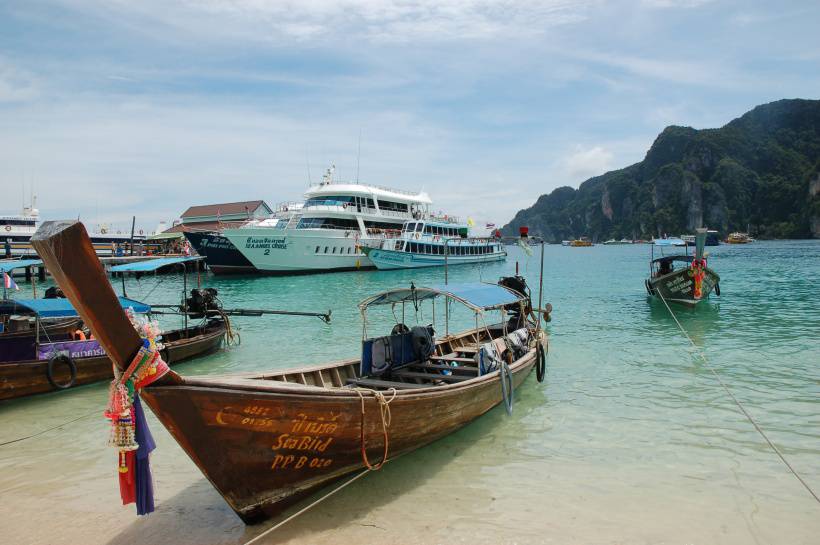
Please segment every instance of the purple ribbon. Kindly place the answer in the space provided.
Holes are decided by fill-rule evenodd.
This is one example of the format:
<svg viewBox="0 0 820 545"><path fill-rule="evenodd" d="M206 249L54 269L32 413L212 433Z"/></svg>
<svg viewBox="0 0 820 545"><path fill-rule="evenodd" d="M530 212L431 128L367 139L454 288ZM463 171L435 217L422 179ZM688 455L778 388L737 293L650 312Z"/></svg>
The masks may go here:
<svg viewBox="0 0 820 545"><path fill-rule="evenodd" d="M138 395L135 395L133 404L135 420L135 437L139 447L135 455L136 501L137 515L145 515L154 511L154 500L153 485L150 467L149 455L155 448L155 443L148 427L144 412Z"/></svg>

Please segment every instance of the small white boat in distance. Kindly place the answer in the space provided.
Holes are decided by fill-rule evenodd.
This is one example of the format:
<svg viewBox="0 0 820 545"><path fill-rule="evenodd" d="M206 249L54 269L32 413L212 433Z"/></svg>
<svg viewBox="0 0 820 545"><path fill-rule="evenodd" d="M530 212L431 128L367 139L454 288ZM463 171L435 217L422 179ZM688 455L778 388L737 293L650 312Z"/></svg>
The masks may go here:
<svg viewBox="0 0 820 545"><path fill-rule="evenodd" d="M372 246L363 246L363 250L373 264L381 270L429 267L450 265L497 261L506 259L507 254L501 241L490 238L468 238L468 226L444 220L429 219L421 221L406 221L398 238L383 240Z"/></svg>

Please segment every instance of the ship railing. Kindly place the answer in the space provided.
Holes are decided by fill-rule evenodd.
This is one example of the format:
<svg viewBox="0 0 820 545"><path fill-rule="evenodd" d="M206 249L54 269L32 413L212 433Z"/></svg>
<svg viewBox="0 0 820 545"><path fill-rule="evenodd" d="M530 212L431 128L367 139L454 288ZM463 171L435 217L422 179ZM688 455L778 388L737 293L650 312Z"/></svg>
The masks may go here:
<svg viewBox="0 0 820 545"><path fill-rule="evenodd" d="M395 239L401 237L402 231L398 229L367 228L366 232L369 238Z"/></svg>
<svg viewBox="0 0 820 545"><path fill-rule="evenodd" d="M310 187L322 187L326 185L340 184L351 185L355 185L368 188L372 188L412 197L418 197L421 193L394 188L356 181L350 181L334 180L331 182L311 185Z"/></svg>
<svg viewBox="0 0 820 545"><path fill-rule="evenodd" d="M360 206L360 207L353 203L346 203L337 205L322 205L316 204L303 207L301 211L305 212L324 211L369 214L368 215L390 217L407 220L412 219L410 212L404 212L392 210L378 209L374 207Z"/></svg>
<svg viewBox="0 0 820 545"><path fill-rule="evenodd" d="M439 215L430 213L425 219L452 224L461 223L461 219L457 216L445 215Z"/></svg>

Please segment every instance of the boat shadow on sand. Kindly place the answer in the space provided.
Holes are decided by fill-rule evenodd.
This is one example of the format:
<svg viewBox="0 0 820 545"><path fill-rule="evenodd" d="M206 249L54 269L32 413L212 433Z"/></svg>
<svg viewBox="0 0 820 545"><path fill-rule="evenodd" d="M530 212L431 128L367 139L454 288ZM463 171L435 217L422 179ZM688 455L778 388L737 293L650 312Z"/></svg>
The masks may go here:
<svg viewBox="0 0 820 545"><path fill-rule="evenodd" d="M500 404L465 427L418 450L390 461L384 468L353 483L264 538L260 543L311 542L311 536L317 537L339 528L351 525L371 527L374 532L384 533L383 539L388 537L389 523L373 512L436 478L452 464L458 464L463 451L473 448L483 448L480 443L499 441L496 437L506 427L524 427L523 420L545 403L546 385L536 385L534 373L516 394L513 416L508 416ZM156 511L147 517L140 517L109 541L108 545L127 543L134 545L165 543L200 545L242 545L302 509L345 482L349 476L315 493L286 510L280 517L257 525L245 525L206 479L201 478L175 495L158 503ZM475 495L482 493L479 487L470 487L471 503L475 504ZM491 503L493 490L487 489L487 504ZM431 515L438 513L438 508L431 504Z"/></svg>

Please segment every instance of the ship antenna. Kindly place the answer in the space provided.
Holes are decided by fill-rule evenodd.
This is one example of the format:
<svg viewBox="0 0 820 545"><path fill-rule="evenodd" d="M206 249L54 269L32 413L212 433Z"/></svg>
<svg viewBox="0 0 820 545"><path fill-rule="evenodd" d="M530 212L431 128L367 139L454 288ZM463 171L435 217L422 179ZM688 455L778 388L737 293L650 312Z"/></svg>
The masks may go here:
<svg viewBox="0 0 820 545"><path fill-rule="evenodd" d="M356 182L358 185L359 183L360 161L361 143L362 129L360 128L358 143L357 156Z"/></svg>
<svg viewBox="0 0 820 545"><path fill-rule="evenodd" d="M306 153L306 162L309 185L312 185L312 182L310 168L309 156Z"/></svg>

